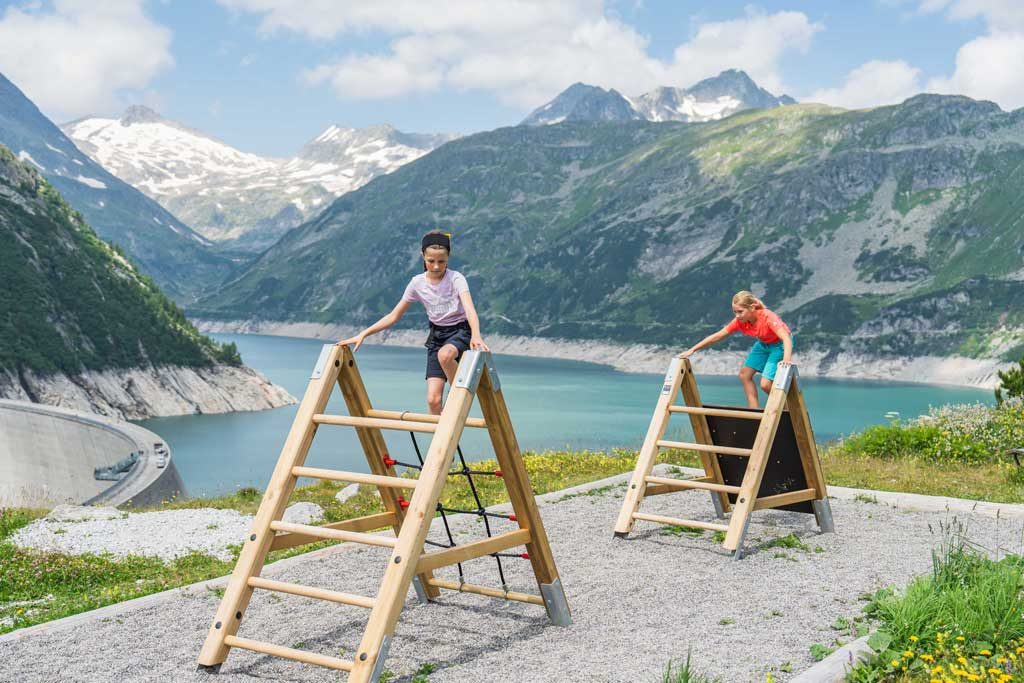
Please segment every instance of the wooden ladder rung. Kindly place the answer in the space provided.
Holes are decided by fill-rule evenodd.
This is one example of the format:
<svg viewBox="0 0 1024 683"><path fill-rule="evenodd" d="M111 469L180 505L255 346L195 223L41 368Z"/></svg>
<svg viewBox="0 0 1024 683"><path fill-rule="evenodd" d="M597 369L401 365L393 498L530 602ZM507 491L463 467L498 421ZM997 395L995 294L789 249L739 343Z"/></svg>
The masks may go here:
<svg viewBox="0 0 1024 683"><path fill-rule="evenodd" d="M312 419L315 424L323 424L392 430L425 433L434 433L437 428L437 424L418 422L408 420L386 419L367 417L358 417L342 415L314 414Z"/></svg>
<svg viewBox="0 0 1024 683"><path fill-rule="evenodd" d="M375 606L376 599L342 592L271 580L260 577L250 577L247 584L251 587L329 601L349 605L371 609Z"/></svg>
<svg viewBox="0 0 1024 683"><path fill-rule="evenodd" d="M405 411L397 411L374 409L367 410L367 417L390 419L432 424L437 424L441 416L437 415L424 414ZM482 428L487 429L486 421L481 418L466 417L465 427Z"/></svg>
<svg viewBox="0 0 1024 683"><path fill-rule="evenodd" d="M713 531L728 531L729 525L690 520L686 520L637 512L632 515L635 519L654 522L663 524L703 529Z"/></svg>
<svg viewBox="0 0 1024 683"><path fill-rule="evenodd" d="M749 448L741 448L702 444L687 442L680 442L665 440L658 440L655 445L662 448L685 449L703 452L715 453L725 455L750 456L753 450Z"/></svg>
<svg viewBox="0 0 1024 683"><path fill-rule="evenodd" d="M270 524L271 530L318 537L324 539L346 541L376 546L394 548L397 542L397 538L361 532L355 532L308 525L296 524L279 521L275 521Z"/></svg>
<svg viewBox="0 0 1024 683"><path fill-rule="evenodd" d="M417 572L425 572L487 555L532 542L532 537L529 529L521 529L469 543L445 550L421 554L418 561Z"/></svg>
<svg viewBox="0 0 1024 683"><path fill-rule="evenodd" d="M265 654L282 657L346 672L351 672L354 666L353 662L325 655L290 648L274 644L227 635L224 639L224 644L230 647L237 647Z"/></svg>
<svg viewBox="0 0 1024 683"><path fill-rule="evenodd" d="M292 468L293 475L322 479L363 484L367 484L385 487L405 489L415 489L418 483L416 479L350 472L332 470L299 466Z"/></svg>
<svg viewBox="0 0 1024 683"><path fill-rule="evenodd" d="M677 487L681 489L697 489L708 490L718 492L738 494L741 487L722 484L701 480L674 479L654 476L647 476L644 481L654 484L660 484L672 487Z"/></svg>
<svg viewBox="0 0 1024 683"><path fill-rule="evenodd" d="M727 417L755 420L760 421L763 415L763 411L748 411L706 407L700 406L693 406L671 405L668 412Z"/></svg>
<svg viewBox="0 0 1024 683"><path fill-rule="evenodd" d="M544 606L544 602L541 596L534 595L509 591L507 592L500 589L465 583L461 583L434 578L428 581L429 585L449 590L477 594L492 597L504 598L510 600Z"/></svg>

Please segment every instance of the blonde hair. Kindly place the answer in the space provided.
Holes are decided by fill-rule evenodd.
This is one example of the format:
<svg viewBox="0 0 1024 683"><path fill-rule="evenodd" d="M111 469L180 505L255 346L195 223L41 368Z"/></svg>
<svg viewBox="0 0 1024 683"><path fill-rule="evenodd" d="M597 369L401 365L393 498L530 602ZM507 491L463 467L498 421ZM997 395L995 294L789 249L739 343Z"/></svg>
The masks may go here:
<svg viewBox="0 0 1024 683"><path fill-rule="evenodd" d="M764 303L751 292L746 290L743 290L736 293L732 299L732 304L748 309L755 308L765 308Z"/></svg>

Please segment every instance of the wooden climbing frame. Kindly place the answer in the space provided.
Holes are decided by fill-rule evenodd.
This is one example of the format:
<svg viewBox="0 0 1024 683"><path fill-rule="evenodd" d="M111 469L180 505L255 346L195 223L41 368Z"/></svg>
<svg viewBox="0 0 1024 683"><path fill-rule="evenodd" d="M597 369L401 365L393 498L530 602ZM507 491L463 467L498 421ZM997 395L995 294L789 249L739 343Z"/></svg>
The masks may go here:
<svg viewBox="0 0 1024 683"><path fill-rule="evenodd" d="M796 365L780 364L764 410L703 405L689 359L675 358L671 362L615 527L615 536L627 537L637 520L724 532L723 546L741 558L751 511L769 508L779 508L814 513L822 533L834 531L826 486L806 405L798 383ZM692 489L709 491L718 519L729 517L727 523L680 519L640 512L644 497ZM687 449L699 453L705 475L695 479L678 479L651 475L661 449ZM672 413L688 414L695 442L668 441L664 437ZM682 392L685 405L676 405L676 398Z"/></svg>
<svg viewBox="0 0 1024 683"><path fill-rule="evenodd" d="M442 588L544 605L553 624L570 625L571 616L490 353L473 351L464 353L443 411L440 416L373 409L353 356L346 346L324 345L278 461L198 659L200 668L215 673L234 647L350 672L348 680L355 683L377 682L410 585L423 602L438 597ZM425 554L424 545L464 427L487 429L501 470L495 473L505 481L514 513L506 517L518 523L519 529L471 543ZM237 633L254 590L259 588L367 608L371 614L353 661L239 637ZM327 538L393 549L375 598L265 579L260 576L269 551L317 542ZM281 519L299 476L377 486L386 511L351 520L316 526L286 523ZM539 596L433 578L433 570L524 545L539 587ZM320 425L354 426L371 473L343 472L303 466L313 440ZM433 434L418 480L397 475L382 434L382 429ZM350 415L324 414L335 385L339 386ZM484 419L467 417L474 399L478 399ZM388 526L395 536L367 533ZM397 492L413 490L410 502Z"/></svg>

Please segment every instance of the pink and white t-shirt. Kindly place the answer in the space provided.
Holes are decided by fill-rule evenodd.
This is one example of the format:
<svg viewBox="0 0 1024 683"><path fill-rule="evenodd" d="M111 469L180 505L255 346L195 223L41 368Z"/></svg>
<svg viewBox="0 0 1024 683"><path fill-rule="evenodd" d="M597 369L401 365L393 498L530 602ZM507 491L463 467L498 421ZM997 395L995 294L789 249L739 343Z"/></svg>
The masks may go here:
<svg viewBox="0 0 1024 683"><path fill-rule="evenodd" d="M436 325L449 326L468 320L460 298L460 293L469 291L468 283L462 273L448 269L438 284L432 284L427 278L427 274L423 273L413 277L407 286L402 298L407 302L419 301L424 305L430 322Z"/></svg>

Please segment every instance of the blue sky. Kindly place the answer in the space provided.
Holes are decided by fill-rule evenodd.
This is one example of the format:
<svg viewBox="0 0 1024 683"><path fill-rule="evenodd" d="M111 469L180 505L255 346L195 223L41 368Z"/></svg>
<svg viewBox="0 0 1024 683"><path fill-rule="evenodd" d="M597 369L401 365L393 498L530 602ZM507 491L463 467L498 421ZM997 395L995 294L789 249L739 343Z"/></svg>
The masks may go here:
<svg viewBox="0 0 1024 683"><path fill-rule="evenodd" d="M727 68L742 68L771 91L852 108L892 103L920 91L954 92L997 101L1005 110L1024 106L1024 5L1017 0L885 0L798 2L692 2L681 0L563 0L559 2L440 0L212 0L0 1L0 69L58 123L89 114L116 116L126 105L139 102L246 151L287 157L330 124L359 127L386 121L405 131L469 133L513 124L572 82L581 81L637 95L657 85L685 86Z"/></svg>

